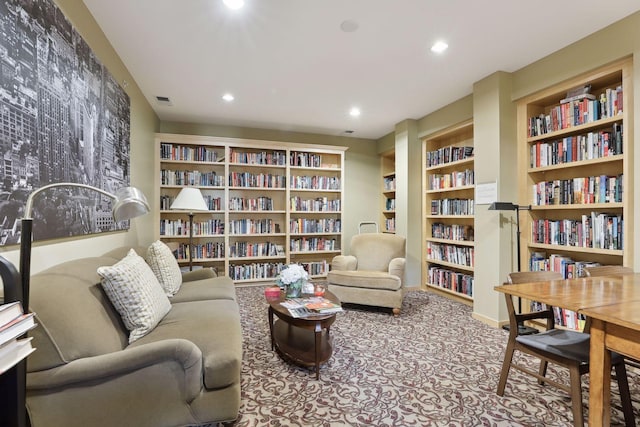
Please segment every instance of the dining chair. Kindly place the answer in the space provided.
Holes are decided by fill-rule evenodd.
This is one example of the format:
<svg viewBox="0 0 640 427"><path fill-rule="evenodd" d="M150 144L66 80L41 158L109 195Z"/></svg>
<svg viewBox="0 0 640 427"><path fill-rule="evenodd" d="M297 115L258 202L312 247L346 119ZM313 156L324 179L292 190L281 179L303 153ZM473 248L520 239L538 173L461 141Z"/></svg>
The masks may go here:
<svg viewBox="0 0 640 427"><path fill-rule="evenodd" d="M625 275L634 273L633 269L630 267L619 265L602 265L600 266L586 267L585 272L587 277L607 276L616 275Z"/></svg>
<svg viewBox="0 0 640 427"><path fill-rule="evenodd" d="M589 371L590 334L555 327L553 307L545 306L542 310L517 314L512 296L505 293L510 328L508 341L498 385L497 394L503 396L510 369L513 368L537 378L540 385L548 384L568 392L571 399L574 426L584 426L581 376ZM634 426L635 424L626 371L623 356L613 352L611 362L616 374L626 426ZM536 282L552 280L562 280L562 276L557 272L522 272L508 274L508 284ZM546 324L545 330L537 334L519 335L518 323L532 320L544 320ZM513 357L515 350L541 359L538 372L515 362ZM569 384L546 377L549 362L569 370ZM584 328L588 333L589 321Z"/></svg>

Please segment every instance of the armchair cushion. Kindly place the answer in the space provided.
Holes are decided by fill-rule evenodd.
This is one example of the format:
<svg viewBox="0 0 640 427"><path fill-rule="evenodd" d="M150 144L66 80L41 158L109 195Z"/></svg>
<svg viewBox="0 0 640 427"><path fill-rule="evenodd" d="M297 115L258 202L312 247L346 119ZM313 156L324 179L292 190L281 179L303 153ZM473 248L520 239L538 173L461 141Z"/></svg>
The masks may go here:
<svg viewBox="0 0 640 427"><path fill-rule="evenodd" d="M331 262L331 266L332 270L339 270L343 271L352 270L356 270L357 266L357 260L354 256L348 255L338 255L333 258Z"/></svg>
<svg viewBox="0 0 640 427"><path fill-rule="evenodd" d="M372 271L330 271L328 274L328 280L330 284L335 285L347 286L357 288L392 290L394 291L399 289L403 286L401 280L398 276L391 275L386 272Z"/></svg>
<svg viewBox="0 0 640 427"><path fill-rule="evenodd" d="M145 335L155 327L158 323L171 309L171 305L168 299L154 274L143 258L132 249L125 258L113 265L100 267L97 271L102 278L102 286L114 306L122 318L124 325L130 331L129 338L129 344Z"/></svg>

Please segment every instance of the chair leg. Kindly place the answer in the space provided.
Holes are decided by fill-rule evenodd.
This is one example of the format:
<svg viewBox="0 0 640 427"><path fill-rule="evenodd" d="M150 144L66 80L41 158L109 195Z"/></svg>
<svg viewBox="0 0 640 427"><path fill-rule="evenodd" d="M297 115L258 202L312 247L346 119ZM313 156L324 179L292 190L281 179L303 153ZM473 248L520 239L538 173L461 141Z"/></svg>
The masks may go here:
<svg viewBox="0 0 640 427"><path fill-rule="evenodd" d="M635 426L634 414L632 405L625 365L624 361L623 361L615 365L615 370L622 407L626 426L631 427Z"/></svg>
<svg viewBox="0 0 640 427"><path fill-rule="evenodd" d="M579 367L577 364L569 367L570 379L570 383L572 411L574 419L574 426L579 427L583 427L584 425L582 401L581 376Z"/></svg>
<svg viewBox="0 0 640 427"><path fill-rule="evenodd" d="M546 377L548 362L545 360L541 359L539 370L539 375L542 377ZM544 385L545 382L542 380L538 380L538 384L543 385Z"/></svg>
<svg viewBox="0 0 640 427"><path fill-rule="evenodd" d="M510 341L509 341L506 348L504 357L503 364L500 376L497 391L497 395L503 396L512 361L515 348L514 344Z"/></svg>

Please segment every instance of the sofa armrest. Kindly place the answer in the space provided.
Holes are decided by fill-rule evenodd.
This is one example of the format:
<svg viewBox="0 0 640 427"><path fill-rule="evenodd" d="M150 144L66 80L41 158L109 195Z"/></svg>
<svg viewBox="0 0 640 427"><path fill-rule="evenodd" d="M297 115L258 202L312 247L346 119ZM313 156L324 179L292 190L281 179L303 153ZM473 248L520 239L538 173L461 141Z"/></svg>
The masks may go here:
<svg viewBox="0 0 640 427"><path fill-rule="evenodd" d="M201 390L203 373L202 369L202 351L190 341L183 339L168 339L102 355L78 359L64 365L49 370L27 373L27 390L44 390L62 387L82 386L101 381L131 375L133 381L140 381L144 387L148 387L150 382L144 380L147 375L143 372L135 379L137 373L151 367L165 369L167 373L174 373L163 377L168 380L175 382L174 387L184 388L185 401L190 401L197 397ZM172 380L175 376L176 367L184 373L181 377L179 382Z"/></svg>
<svg viewBox="0 0 640 427"><path fill-rule="evenodd" d="M338 255L333 258L331 262L331 269L334 270L345 271L356 270L357 266L357 260L355 256L347 255Z"/></svg>
<svg viewBox="0 0 640 427"><path fill-rule="evenodd" d="M186 272L182 273L182 278L183 282L188 282L207 279L217 277L217 273L211 268L204 268Z"/></svg>
<svg viewBox="0 0 640 427"><path fill-rule="evenodd" d="M401 282L405 281L404 280L404 272L405 268L406 260L405 258L395 258L390 261L389 266L389 274L394 275L400 278Z"/></svg>

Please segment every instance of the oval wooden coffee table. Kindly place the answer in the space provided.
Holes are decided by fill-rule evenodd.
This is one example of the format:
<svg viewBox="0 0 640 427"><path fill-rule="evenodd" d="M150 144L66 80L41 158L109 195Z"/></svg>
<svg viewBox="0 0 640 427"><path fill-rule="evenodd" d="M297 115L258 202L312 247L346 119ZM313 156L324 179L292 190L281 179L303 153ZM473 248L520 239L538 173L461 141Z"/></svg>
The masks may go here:
<svg viewBox="0 0 640 427"><path fill-rule="evenodd" d="M326 362L331 357L333 349L330 334L330 327L336 319L336 313L320 314L302 318L294 318L287 309L280 304L287 299L282 292L278 298L268 298L269 306L268 314L272 349L277 351L283 359L304 367L315 367L316 379L319 379L319 369L321 364ZM339 299L327 290L323 297L340 305ZM310 297L313 295L303 295L302 297ZM274 323L274 316L277 317Z"/></svg>

